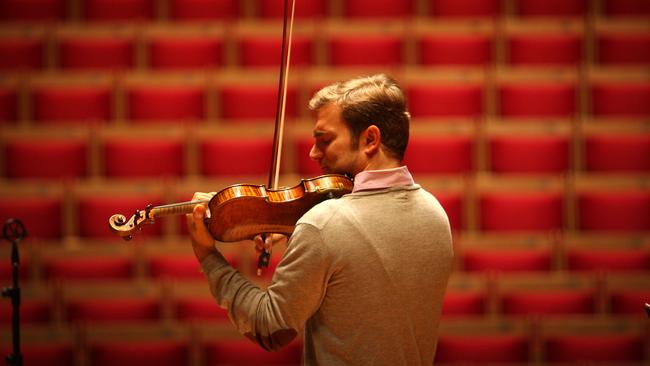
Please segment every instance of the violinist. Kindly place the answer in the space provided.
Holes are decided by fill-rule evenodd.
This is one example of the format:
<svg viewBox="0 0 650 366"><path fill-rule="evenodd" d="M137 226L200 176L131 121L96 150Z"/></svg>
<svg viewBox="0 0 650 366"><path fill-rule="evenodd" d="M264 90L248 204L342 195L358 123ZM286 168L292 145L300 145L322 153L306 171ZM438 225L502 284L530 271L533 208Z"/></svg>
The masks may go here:
<svg viewBox="0 0 650 366"><path fill-rule="evenodd" d="M205 205L197 204L188 219L194 251L208 280L210 289L218 304L227 310L230 318L240 332L266 350L279 350L301 334L304 340L303 363L309 365L432 365L435 354L442 303L453 261L452 240L447 216L436 198L415 183L406 166L402 162L409 135L409 119L404 94L394 80L381 74L334 83L315 93L308 106L318 115L313 130L314 144L309 154L326 173L345 174L355 178L352 193L316 205L299 219L267 290L258 288L233 269L215 247L214 241L204 223ZM195 199L205 198L206 193L195 193Z"/></svg>

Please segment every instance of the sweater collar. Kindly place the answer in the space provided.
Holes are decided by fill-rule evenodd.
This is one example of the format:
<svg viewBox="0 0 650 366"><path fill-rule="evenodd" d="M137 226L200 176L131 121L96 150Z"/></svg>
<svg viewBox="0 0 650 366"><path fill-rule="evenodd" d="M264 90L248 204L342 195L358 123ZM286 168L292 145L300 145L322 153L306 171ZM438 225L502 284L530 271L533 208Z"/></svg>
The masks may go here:
<svg viewBox="0 0 650 366"><path fill-rule="evenodd" d="M369 170L363 171L357 174L354 179L354 184L352 192L357 192L367 190L383 189L398 186L406 186L415 184L413 178L406 166L400 166L402 167L379 170Z"/></svg>

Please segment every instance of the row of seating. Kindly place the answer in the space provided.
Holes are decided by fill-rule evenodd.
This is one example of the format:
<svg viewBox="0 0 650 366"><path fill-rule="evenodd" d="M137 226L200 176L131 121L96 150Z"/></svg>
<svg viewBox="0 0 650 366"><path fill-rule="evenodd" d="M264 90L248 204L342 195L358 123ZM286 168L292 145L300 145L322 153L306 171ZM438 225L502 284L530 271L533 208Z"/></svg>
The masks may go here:
<svg viewBox="0 0 650 366"><path fill-rule="evenodd" d="M451 17L493 17L503 15L514 15L528 17L544 16L561 17L578 17L596 13L608 16L638 17L650 15L650 9L644 0L560 0L548 1L524 0L466 0L462 1L446 0L348 0L344 1L307 0L296 3L296 15L300 18L322 18L330 16L353 18L396 18L416 16ZM3 2L0 14L3 21L63 21L70 20L103 21L136 21L166 19L181 21L214 20L234 19L241 16L276 19L283 15L282 1L264 0L238 1L234 0L124 0L116 3L109 0L33 0L28 2L19 0L8 0Z"/></svg>
<svg viewBox="0 0 650 366"><path fill-rule="evenodd" d="M346 23L307 24L297 30L292 43L291 65L300 68L323 66L343 67L380 65L387 66L413 65L430 66L489 66L493 64L507 64L521 66L575 66L583 63L605 65L642 66L650 64L650 35L645 21L598 21L588 28L584 22L544 21L506 21L500 23L487 22L457 22L438 24L432 22L374 23ZM164 70L221 69L225 67L261 68L279 65L281 45L281 29L275 24L241 22L234 25L189 25L127 26L0 26L0 70L5 72L46 69L66 71L85 70L119 70L141 69Z"/></svg>
<svg viewBox="0 0 650 366"><path fill-rule="evenodd" d="M0 120L4 124L68 124L106 123L113 121L141 124L164 123L171 125L184 123L258 125L271 124L275 116L277 88L275 75L268 73L225 72L210 77L203 74L144 74L138 73L116 78L105 75L88 75L80 76L40 74L25 78L9 77L0 81ZM598 118L641 118L649 116L650 81L645 71L598 69L583 77L574 71L564 69L541 72L507 68L490 73L455 70L424 70L415 68L392 72L403 86L414 121L438 121L453 118L475 118L498 117L512 119L540 119L589 117ZM286 117L290 121L313 118L306 105L313 93L326 83L357 75L362 71L293 73L293 77L302 82L291 82L287 89ZM363 70L366 75L377 69Z"/></svg>

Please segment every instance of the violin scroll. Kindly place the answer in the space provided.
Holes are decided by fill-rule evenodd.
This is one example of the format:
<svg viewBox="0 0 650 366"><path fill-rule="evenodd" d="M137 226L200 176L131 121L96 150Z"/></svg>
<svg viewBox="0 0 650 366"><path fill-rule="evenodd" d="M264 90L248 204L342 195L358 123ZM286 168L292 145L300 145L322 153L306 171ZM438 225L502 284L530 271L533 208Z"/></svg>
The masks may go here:
<svg viewBox="0 0 650 366"><path fill-rule="evenodd" d="M109 219L109 227L111 231L121 237L125 240L128 241L132 239L135 232L142 229L142 225L155 222L151 213L152 205L148 205L144 210L136 210L133 216L128 221L124 215L120 214L114 214Z"/></svg>

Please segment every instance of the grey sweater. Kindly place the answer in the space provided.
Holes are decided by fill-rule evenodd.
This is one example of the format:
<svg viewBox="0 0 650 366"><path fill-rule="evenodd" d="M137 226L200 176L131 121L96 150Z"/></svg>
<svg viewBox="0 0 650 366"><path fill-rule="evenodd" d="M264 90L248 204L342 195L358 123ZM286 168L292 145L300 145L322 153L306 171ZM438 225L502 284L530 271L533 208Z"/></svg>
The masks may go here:
<svg viewBox="0 0 650 366"><path fill-rule="evenodd" d="M326 201L314 207L299 220L273 277L271 285L264 291L253 285L228 264L218 252L205 258L201 265L208 277L211 290L220 305L228 310L231 319L240 332L269 350L276 350L287 344L300 333L304 332L303 364L311 365L432 365L435 353L442 301L452 267L453 255L450 228L446 214L436 199L417 185L348 194L339 199Z"/></svg>

